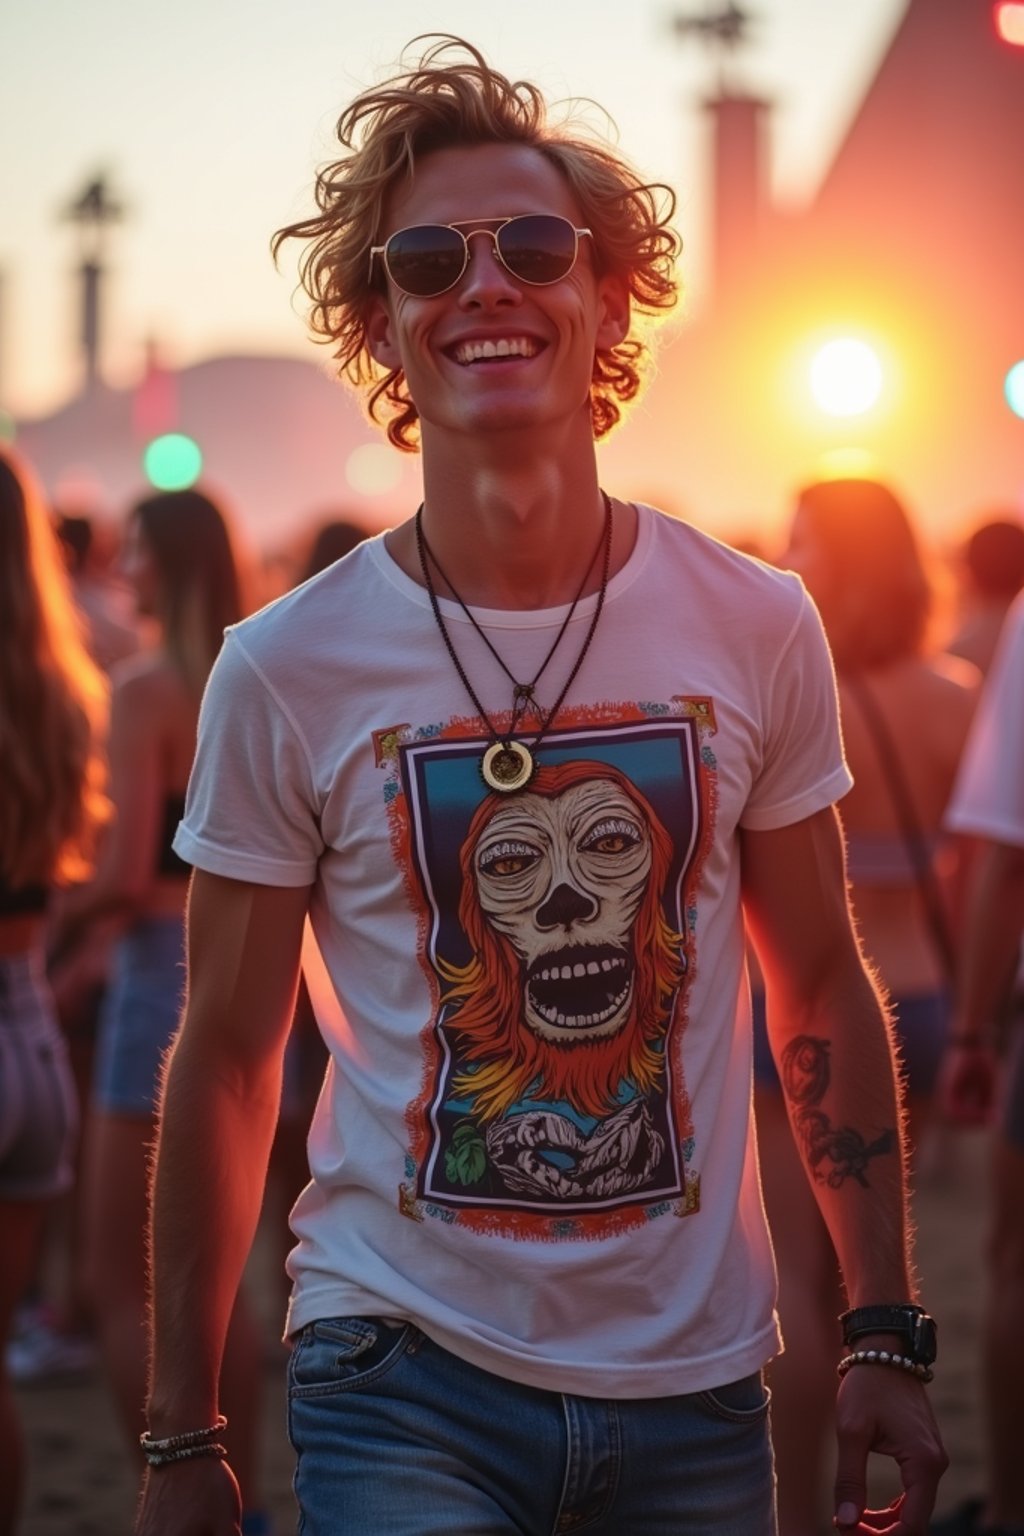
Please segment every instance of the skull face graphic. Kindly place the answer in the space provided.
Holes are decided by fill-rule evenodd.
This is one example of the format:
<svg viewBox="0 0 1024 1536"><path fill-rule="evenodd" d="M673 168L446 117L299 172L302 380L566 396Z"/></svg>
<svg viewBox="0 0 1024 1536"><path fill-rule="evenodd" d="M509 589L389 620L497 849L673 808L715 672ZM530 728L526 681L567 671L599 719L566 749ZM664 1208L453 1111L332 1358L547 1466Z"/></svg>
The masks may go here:
<svg viewBox="0 0 1024 1536"><path fill-rule="evenodd" d="M644 813L619 785L601 776L571 785L555 798L528 792L502 804L480 835L472 855L479 905L486 921L511 942L524 971L524 1023L539 1036L554 1041L595 1039L617 1033L628 1018L634 987L635 953L632 929L652 871L651 827Z"/></svg>

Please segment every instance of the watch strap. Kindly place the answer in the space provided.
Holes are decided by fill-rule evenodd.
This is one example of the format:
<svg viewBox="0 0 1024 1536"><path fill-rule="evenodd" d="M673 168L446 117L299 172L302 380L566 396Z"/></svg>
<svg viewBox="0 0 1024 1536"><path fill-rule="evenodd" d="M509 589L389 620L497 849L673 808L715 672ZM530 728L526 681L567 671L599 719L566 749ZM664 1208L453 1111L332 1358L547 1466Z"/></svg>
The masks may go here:
<svg viewBox="0 0 1024 1536"><path fill-rule="evenodd" d="M904 1339L906 1355L916 1363L930 1365L936 1357L936 1326L933 1318L919 1305L908 1303L871 1305L851 1309L841 1314L840 1319L844 1344L848 1346L864 1335L879 1333L894 1333Z"/></svg>

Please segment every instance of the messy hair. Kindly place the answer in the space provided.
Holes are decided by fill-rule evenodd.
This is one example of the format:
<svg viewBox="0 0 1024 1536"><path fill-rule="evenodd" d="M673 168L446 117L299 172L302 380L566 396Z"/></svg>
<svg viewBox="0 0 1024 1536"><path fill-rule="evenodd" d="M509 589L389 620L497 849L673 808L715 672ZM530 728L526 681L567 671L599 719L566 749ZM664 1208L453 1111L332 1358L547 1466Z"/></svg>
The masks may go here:
<svg viewBox="0 0 1024 1536"><path fill-rule="evenodd" d="M934 591L914 527L903 504L888 485L872 479L847 478L818 482L802 488L796 504L822 549L832 579L818 603L838 671L863 671L921 653L926 645Z"/></svg>
<svg viewBox="0 0 1024 1536"><path fill-rule="evenodd" d="M373 360L367 346L366 322L369 299L383 279L370 271L369 249L378 242L384 204L394 186L414 173L418 157L446 148L493 144L522 144L543 154L562 174L579 203L584 224L591 229L597 271L621 277L628 286L634 315L642 321L672 308L678 295L674 267L681 241L669 224L676 203L668 186L643 182L635 170L579 120L552 124L541 91L530 82L511 80L490 66L479 51L461 38L439 35L411 70L359 95L338 119L337 136L346 153L320 170L314 190L320 214L280 228L271 241L275 258L288 238L307 242L300 264L301 284L311 302L310 327L317 339L333 346L340 373L356 386L369 386L368 409L373 421L387 420L387 436L399 448L415 452L419 441L418 416L401 368L387 370ZM622 406L638 394L649 353L635 318L628 338L595 356L590 395L594 437L603 438L619 420Z"/></svg>
<svg viewBox="0 0 1024 1536"><path fill-rule="evenodd" d="M13 888L86 879L92 872L98 831L110 815L103 747L107 720L107 682L88 654L64 563L43 497L27 466L7 448L0 450L0 882Z"/></svg>
<svg viewBox="0 0 1024 1536"><path fill-rule="evenodd" d="M166 650L196 697L201 696L210 670L220 650L225 627L238 622L244 610L239 570L226 517L220 506L201 490L193 489L157 493L142 500L132 510L143 541L155 562L159 589L158 603Z"/></svg>

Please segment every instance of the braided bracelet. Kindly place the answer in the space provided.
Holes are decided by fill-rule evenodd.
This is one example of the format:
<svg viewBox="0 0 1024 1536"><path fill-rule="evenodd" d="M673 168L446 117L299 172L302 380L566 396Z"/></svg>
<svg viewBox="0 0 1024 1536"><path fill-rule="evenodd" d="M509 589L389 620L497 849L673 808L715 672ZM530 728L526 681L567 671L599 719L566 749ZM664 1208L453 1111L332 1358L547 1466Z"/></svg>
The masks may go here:
<svg viewBox="0 0 1024 1536"><path fill-rule="evenodd" d="M140 1435L139 1443L148 1460L153 1453L161 1455L183 1449L198 1447L210 1442L227 1427L227 1419L223 1414L219 1414L215 1424L207 1428L183 1432L164 1438L154 1439L148 1431Z"/></svg>
<svg viewBox="0 0 1024 1536"><path fill-rule="evenodd" d="M150 1467L158 1467L199 1457L213 1456L221 1460L226 1459L228 1453L225 1447L217 1442L205 1442L160 1453L144 1446L145 1459Z"/></svg>
<svg viewBox="0 0 1024 1536"><path fill-rule="evenodd" d="M881 1364L905 1371L925 1383L931 1382L935 1374L929 1366L924 1365L896 1352L875 1349L855 1350L840 1360L837 1369L841 1379L854 1365L867 1364Z"/></svg>

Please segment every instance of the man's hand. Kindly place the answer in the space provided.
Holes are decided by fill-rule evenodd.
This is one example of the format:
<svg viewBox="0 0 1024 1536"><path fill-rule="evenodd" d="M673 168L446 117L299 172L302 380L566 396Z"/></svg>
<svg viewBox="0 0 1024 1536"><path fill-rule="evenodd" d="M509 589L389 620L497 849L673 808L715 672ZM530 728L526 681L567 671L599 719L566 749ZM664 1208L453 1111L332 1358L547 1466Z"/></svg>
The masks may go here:
<svg viewBox="0 0 1024 1536"><path fill-rule="evenodd" d="M240 1536L241 1504L239 1485L227 1462L209 1457L198 1457L157 1468L148 1468L144 1476L133 1536Z"/></svg>
<svg viewBox="0 0 1024 1536"><path fill-rule="evenodd" d="M837 1405L838 1462L835 1490L836 1530L849 1536L880 1536L926 1536L939 1481L949 1463L923 1383L886 1365L853 1365L840 1382ZM892 1457L899 1465L904 1494L882 1511L866 1510L866 1480L868 1456L871 1452Z"/></svg>

